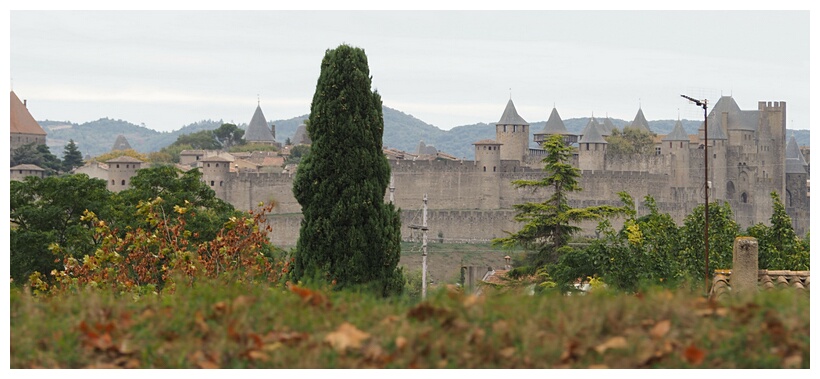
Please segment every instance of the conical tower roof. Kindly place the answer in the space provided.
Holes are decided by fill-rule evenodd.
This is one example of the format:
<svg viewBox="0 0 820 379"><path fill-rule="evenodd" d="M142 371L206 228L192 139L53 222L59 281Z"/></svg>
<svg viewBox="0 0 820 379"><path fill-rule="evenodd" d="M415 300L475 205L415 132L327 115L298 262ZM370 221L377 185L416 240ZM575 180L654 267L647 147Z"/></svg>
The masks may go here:
<svg viewBox="0 0 820 379"><path fill-rule="evenodd" d="M306 129L306 125L302 122L296 129L292 143L295 145L304 144L311 144L311 141L309 137Z"/></svg>
<svg viewBox="0 0 820 379"><path fill-rule="evenodd" d="M603 137L600 132L597 122L595 122L593 117L590 121L585 128L584 133L579 142L580 143L599 143L606 144L607 142Z"/></svg>
<svg viewBox="0 0 820 379"><path fill-rule="evenodd" d="M630 126L632 128L637 128L643 131L652 132L641 108L640 107L634 119Z"/></svg>
<svg viewBox="0 0 820 379"><path fill-rule="evenodd" d="M599 132L602 136L607 136L611 135L611 128L609 128L602 123L598 123L596 120L597 127Z"/></svg>
<svg viewBox="0 0 820 379"><path fill-rule="evenodd" d="M555 106L552 110L543 130L543 134L553 135L556 134L564 135L569 134Z"/></svg>
<svg viewBox="0 0 820 379"><path fill-rule="evenodd" d="M275 140L271 131L267 124L267 122L260 106L258 105L249 124L244 136L244 139L249 142L274 142Z"/></svg>
<svg viewBox="0 0 820 379"><path fill-rule="evenodd" d="M584 128L581 133L582 138L587 135L591 134L592 130L599 132L597 133L601 135L599 125L596 120L592 116Z"/></svg>
<svg viewBox="0 0 820 379"><path fill-rule="evenodd" d="M678 119L672 131L661 140L663 141L689 141L688 135L682 125L681 121Z"/></svg>
<svg viewBox="0 0 820 379"><path fill-rule="evenodd" d="M803 156L796 142L794 135L792 134L786 148L786 174L806 174L806 169L805 169L807 165Z"/></svg>
<svg viewBox="0 0 820 379"><path fill-rule="evenodd" d="M495 124L499 125L529 125L529 123L519 116L511 99L508 102L500 120Z"/></svg>
<svg viewBox="0 0 820 379"><path fill-rule="evenodd" d="M603 135L611 135L613 130L616 130L617 128L608 116L604 120L603 124L604 128L602 128L608 132Z"/></svg>
<svg viewBox="0 0 820 379"><path fill-rule="evenodd" d="M118 135L113 145L111 150L113 151L120 150L127 150L132 149L132 148L125 137L122 134Z"/></svg>
<svg viewBox="0 0 820 379"><path fill-rule="evenodd" d="M717 117L709 123L708 138L710 140L726 140L728 139L725 134L723 130L722 124Z"/></svg>

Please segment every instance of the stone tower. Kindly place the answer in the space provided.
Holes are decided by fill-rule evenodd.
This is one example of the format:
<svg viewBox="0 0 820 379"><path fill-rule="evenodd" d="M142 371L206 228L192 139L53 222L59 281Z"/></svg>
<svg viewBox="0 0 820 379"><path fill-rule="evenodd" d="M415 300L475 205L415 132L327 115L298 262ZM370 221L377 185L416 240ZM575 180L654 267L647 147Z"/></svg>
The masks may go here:
<svg viewBox="0 0 820 379"><path fill-rule="evenodd" d="M767 177L774 181L773 185L778 192L783 194L785 190L785 174L784 165L775 163L785 162L786 157L785 153L786 143L786 102L758 102L758 109L760 113L759 135L761 147L765 142L766 149L761 151L761 160L764 159L769 162L766 166ZM764 133L769 141L762 141Z"/></svg>
<svg viewBox="0 0 820 379"><path fill-rule="evenodd" d="M666 155L672 155L672 159L670 177L670 187L679 188L682 192L684 187L686 187L689 181L689 162L690 158L689 149L689 137L684 129L679 119L670 133L662 138L661 147L661 154Z"/></svg>
<svg viewBox="0 0 820 379"><path fill-rule="evenodd" d="M529 123L519 116L511 99L510 98L500 119L496 124L496 141L504 146L500 155L500 160L517 160L522 162L526 160L529 152Z"/></svg>
<svg viewBox="0 0 820 379"><path fill-rule="evenodd" d="M227 158L218 155L203 157L199 162L199 167L202 172L202 179L210 188L214 190L217 197L223 200L227 199L228 180L229 178L231 160Z"/></svg>
<svg viewBox="0 0 820 379"><path fill-rule="evenodd" d="M793 224L801 215L794 214L794 209L809 209L808 189L807 184L808 174L806 169L807 164L796 142L794 134L790 138L786 148L786 169L785 173L786 189L782 199L783 202L793 219ZM802 230L798 235L803 234Z"/></svg>
<svg viewBox="0 0 820 379"><path fill-rule="evenodd" d="M481 196L477 201L476 208L483 209L498 209L500 206L500 202L502 181L496 179L500 178L501 168L501 155L503 151L500 142L492 140L482 140L474 143L475 147L475 158L476 172L481 179L478 182Z"/></svg>
<svg viewBox="0 0 820 379"><path fill-rule="evenodd" d="M607 141L601 136L600 131L594 119L591 119L584 131L584 133L579 142L578 162L580 170L587 170L600 171L605 169L606 165L605 155L606 151Z"/></svg>
<svg viewBox="0 0 820 379"><path fill-rule="evenodd" d="M142 161L136 158L124 155L107 161L106 162L108 166L108 178L107 189L113 192L118 192L130 187L131 178L136 175L137 170L141 168Z"/></svg>
<svg viewBox="0 0 820 379"><path fill-rule="evenodd" d="M493 140L486 139L473 143L475 146L475 160L476 170L480 172L500 172L501 164L501 143Z"/></svg>
<svg viewBox="0 0 820 379"><path fill-rule="evenodd" d="M709 179L711 184L710 201L715 200L727 200L727 188L728 174L727 170L728 138L724 132L725 128L725 123L719 120L721 119L716 117L714 121L709 120L708 131L708 143Z"/></svg>

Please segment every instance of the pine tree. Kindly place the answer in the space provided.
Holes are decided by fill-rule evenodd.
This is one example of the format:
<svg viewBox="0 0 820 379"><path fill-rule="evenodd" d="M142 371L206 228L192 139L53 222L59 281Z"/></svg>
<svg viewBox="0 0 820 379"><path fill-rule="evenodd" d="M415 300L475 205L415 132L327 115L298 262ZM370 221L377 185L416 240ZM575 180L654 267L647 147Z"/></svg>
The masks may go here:
<svg viewBox="0 0 820 379"><path fill-rule="evenodd" d="M401 292L404 282L401 271L397 266L400 256L400 220L398 211L390 204L384 203L384 195L389 181L390 167L382 151L383 121L381 96L371 89L371 80L365 50L341 44L338 48L326 51L311 108L307 129L313 141L310 152L302 158L294 181L293 190L295 197L302 207L303 218L291 273L293 280L322 280L336 283L336 288L366 288L384 296Z"/></svg>
<svg viewBox="0 0 820 379"><path fill-rule="evenodd" d="M84 164L82 154L77 147L76 143L71 139L65 147L63 158L63 169L66 173L77 167L80 167Z"/></svg>
<svg viewBox="0 0 820 379"><path fill-rule="evenodd" d="M595 206L583 208L574 208L569 205L568 195L572 192L582 191L578 181L580 170L568 163L574 148L564 144L561 135L554 135L542 143L547 155L541 160L545 165L544 170L546 174L542 180L514 180L512 183L515 188L526 188L551 190L552 194L544 201L539 203L531 202L513 205L518 212L514 220L524 224L518 232L511 233L506 237L493 239L493 244L507 247L520 246L528 250L526 266L521 270L527 273L534 273L537 269L549 264L557 262L558 258L564 253L572 235L581 229L576 224L588 220L594 220L622 212L622 208L610 206Z"/></svg>

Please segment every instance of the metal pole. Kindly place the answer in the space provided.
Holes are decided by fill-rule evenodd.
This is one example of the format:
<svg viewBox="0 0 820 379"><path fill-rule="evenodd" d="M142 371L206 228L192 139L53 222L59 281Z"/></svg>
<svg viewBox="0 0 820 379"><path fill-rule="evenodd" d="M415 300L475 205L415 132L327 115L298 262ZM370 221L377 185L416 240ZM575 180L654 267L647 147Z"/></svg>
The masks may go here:
<svg viewBox="0 0 820 379"><path fill-rule="evenodd" d="M423 249L422 260L422 299L426 299L427 287L427 221L427 195L425 192L423 199L423 225L422 223L423 238L422 251Z"/></svg>
<svg viewBox="0 0 820 379"><path fill-rule="evenodd" d="M704 184L705 206L705 224L704 228L705 260L705 289L707 296L709 292L709 240L708 236L709 222L709 192L710 190L708 164L708 106L707 99L700 100L684 95L680 96L693 102L697 105L702 107L704 111Z"/></svg>
<svg viewBox="0 0 820 379"><path fill-rule="evenodd" d="M708 296L709 290L709 238L708 234L709 224L709 197L710 187L709 183L708 156L708 127L707 102L704 98L702 105L704 112L704 149L705 159L704 163L705 167L705 225L704 231L705 251L705 291Z"/></svg>

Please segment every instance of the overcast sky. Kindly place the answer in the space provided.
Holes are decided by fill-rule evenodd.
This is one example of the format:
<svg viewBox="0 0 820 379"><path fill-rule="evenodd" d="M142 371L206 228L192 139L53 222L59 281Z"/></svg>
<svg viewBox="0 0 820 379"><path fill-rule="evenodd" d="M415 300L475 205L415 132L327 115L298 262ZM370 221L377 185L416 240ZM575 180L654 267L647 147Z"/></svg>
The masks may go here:
<svg viewBox="0 0 820 379"><path fill-rule="evenodd" d="M10 11L10 86L38 120L64 120L80 123L105 117L121 119L165 132L205 119L248 124L259 100L265 116L272 121L308 114L324 52L343 43L363 48L367 54L374 86L381 94L384 104L443 129L468 124L498 121L511 95L521 117L530 122L546 121L554 104L563 118L608 116L632 121L640 106L648 119L702 119L702 110L681 98L680 93L709 100L712 104L722 95L732 95L742 110L757 109L757 101L787 101L788 129L809 129L809 11L289 11Z"/></svg>

